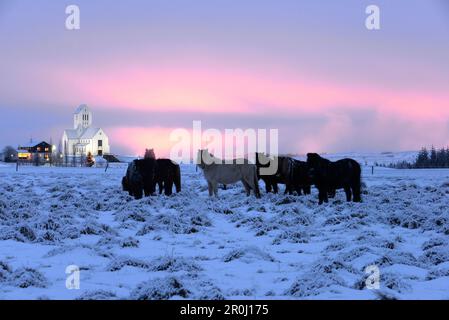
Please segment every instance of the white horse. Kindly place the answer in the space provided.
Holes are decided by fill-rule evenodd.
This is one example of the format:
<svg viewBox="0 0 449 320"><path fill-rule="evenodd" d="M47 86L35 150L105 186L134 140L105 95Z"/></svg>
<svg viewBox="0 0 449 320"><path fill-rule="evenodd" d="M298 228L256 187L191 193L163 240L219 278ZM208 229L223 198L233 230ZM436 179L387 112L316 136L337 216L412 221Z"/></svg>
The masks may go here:
<svg viewBox="0 0 449 320"><path fill-rule="evenodd" d="M221 159L216 158L206 150L198 150L197 165L202 169L208 184L209 196L218 196L218 184L223 184L225 185L234 184L240 181L243 183L247 196L249 196L252 189L257 198L260 198L260 192L258 183L257 170L256 165L251 163L246 159L235 159L230 163Z"/></svg>

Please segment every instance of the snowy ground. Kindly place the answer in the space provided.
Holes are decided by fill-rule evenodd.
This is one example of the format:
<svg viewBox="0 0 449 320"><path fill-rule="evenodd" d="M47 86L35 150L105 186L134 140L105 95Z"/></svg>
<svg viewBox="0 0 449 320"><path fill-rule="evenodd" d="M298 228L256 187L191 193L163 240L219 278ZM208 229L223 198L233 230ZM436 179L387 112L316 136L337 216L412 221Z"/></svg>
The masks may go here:
<svg viewBox="0 0 449 320"><path fill-rule="evenodd" d="M158 196L136 201L121 191L120 181L126 167L112 167L106 172L97 168L46 168L22 167L16 174L14 166L0 165L0 299L137 299L141 298L236 299L371 299L388 298L411 299L449 299L449 170L397 170L376 168L374 176L367 167L362 178L366 186L363 204L345 203L343 191L328 205L318 206L316 189L311 196L304 197L264 194L261 200L245 196L241 184L219 192L219 199L209 199L201 172L196 172L194 166L182 166L183 192L172 197ZM70 265L78 265L81 271L81 290L67 290L65 268ZM379 291L365 289L365 266L377 265L381 275Z"/></svg>

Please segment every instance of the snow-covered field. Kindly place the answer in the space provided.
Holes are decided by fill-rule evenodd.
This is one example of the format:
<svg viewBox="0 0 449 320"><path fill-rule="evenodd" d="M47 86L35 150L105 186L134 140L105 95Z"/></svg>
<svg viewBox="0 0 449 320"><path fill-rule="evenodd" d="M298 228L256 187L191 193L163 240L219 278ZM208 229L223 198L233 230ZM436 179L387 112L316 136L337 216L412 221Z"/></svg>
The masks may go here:
<svg viewBox="0 0 449 320"><path fill-rule="evenodd" d="M245 196L241 184L219 191L220 199L209 199L202 173L190 165L182 166L183 192L172 197L156 196L136 201L121 191L120 181L125 170L124 166L111 167L107 172L97 168L47 168L21 167L17 173L14 166L0 165L0 299L224 299L369 299L388 298L411 299L449 299L449 170L397 170L376 168L373 176L369 167L364 169L363 180L366 185L363 204L345 203L343 191L327 205L318 206L316 189L311 196L302 197L266 194L260 200ZM80 290L66 290L66 268L69 264L80 267ZM365 266L376 265L380 271L380 290L367 290Z"/></svg>

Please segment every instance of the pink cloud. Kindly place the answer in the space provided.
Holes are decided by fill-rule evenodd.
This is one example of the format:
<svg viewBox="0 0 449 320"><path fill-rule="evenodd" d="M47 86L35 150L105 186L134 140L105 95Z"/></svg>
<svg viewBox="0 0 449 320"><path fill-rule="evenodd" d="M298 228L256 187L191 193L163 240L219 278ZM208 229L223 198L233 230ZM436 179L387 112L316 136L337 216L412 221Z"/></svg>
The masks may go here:
<svg viewBox="0 0 449 320"><path fill-rule="evenodd" d="M375 108L383 113L399 115L406 118L433 118L449 115L449 94L438 92L409 92L405 90L391 90L379 87L350 86L311 78L255 72L243 70L189 68L121 67L98 69L90 71L73 69L63 67L31 74L30 81L34 78L36 86L27 86L35 89L32 95L49 103L67 103L71 101L84 101L96 107L162 111L185 111L227 113L258 113L262 112L275 114L281 111L287 113L319 113L343 107L362 108Z"/></svg>

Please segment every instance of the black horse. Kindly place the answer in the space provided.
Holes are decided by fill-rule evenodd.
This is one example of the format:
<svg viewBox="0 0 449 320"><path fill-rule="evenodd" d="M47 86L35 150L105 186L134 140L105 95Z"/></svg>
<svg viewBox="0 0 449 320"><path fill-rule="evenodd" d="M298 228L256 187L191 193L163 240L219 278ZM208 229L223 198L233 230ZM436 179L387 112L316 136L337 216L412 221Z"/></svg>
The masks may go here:
<svg viewBox="0 0 449 320"><path fill-rule="evenodd" d="M300 195L304 194L307 195L311 193L311 189L312 181L309 175L309 167L307 162L301 161L291 158L289 158L290 163L289 168L289 176L287 180L287 188L290 195L295 191Z"/></svg>
<svg viewBox="0 0 449 320"><path fill-rule="evenodd" d="M135 199L141 199L143 195L148 196L152 195L155 191L156 160L152 159L138 159L140 160L135 160L129 164L127 170L126 175L122 179L122 186L124 191L128 191L129 195L135 197Z"/></svg>
<svg viewBox="0 0 449 320"><path fill-rule="evenodd" d="M308 175L308 166L306 162L301 161L288 157L282 156L270 158L261 153L256 153L256 163L258 171L258 177L264 181L267 193L271 192L276 193L278 192L278 184L286 184L285 193L292 195L295 190L298 194L298 195L311 193L311 184L312 184ZM274 169L271 174L261 174L261 169L271 167Z"/></svg>
<svg viewBox="0 0 449 320"><path fill-rule="evenodd" d="M257 173L258 179L262 179L265 185L266 193L272 192L276 194L278 191L278 184L286 184L289 179L290 174L289 161L287 157L276 157L272 158L268 157L262 153L256 153L256 159ZM287 187L285 193L289 192ZM264 172L264 169L269 172Z"/></svg>
<svg viewBox="0 0 449 320"><path fill-rule="evenodd" d="M344 159L334 162L328 160L321 157L315 153L309 153L307 156L307 163L309 167L309 176L313 183L319 189L319 203L328 202L328 198L329 194L335 194L335 190L343 188L346 194L347 201L361 202L361 168L359 163L352 159Z"/></svg>
<svg viewBox="0 0 449 320"><path fill-rule="evenodd" d="M175 187L177 193L181 192L181 177L180 166L169 159L156 159L157 164L155 181L158 185L159 189L159 195L164 191L165 195L169 196L172 194L173 184Z"/></svg>

